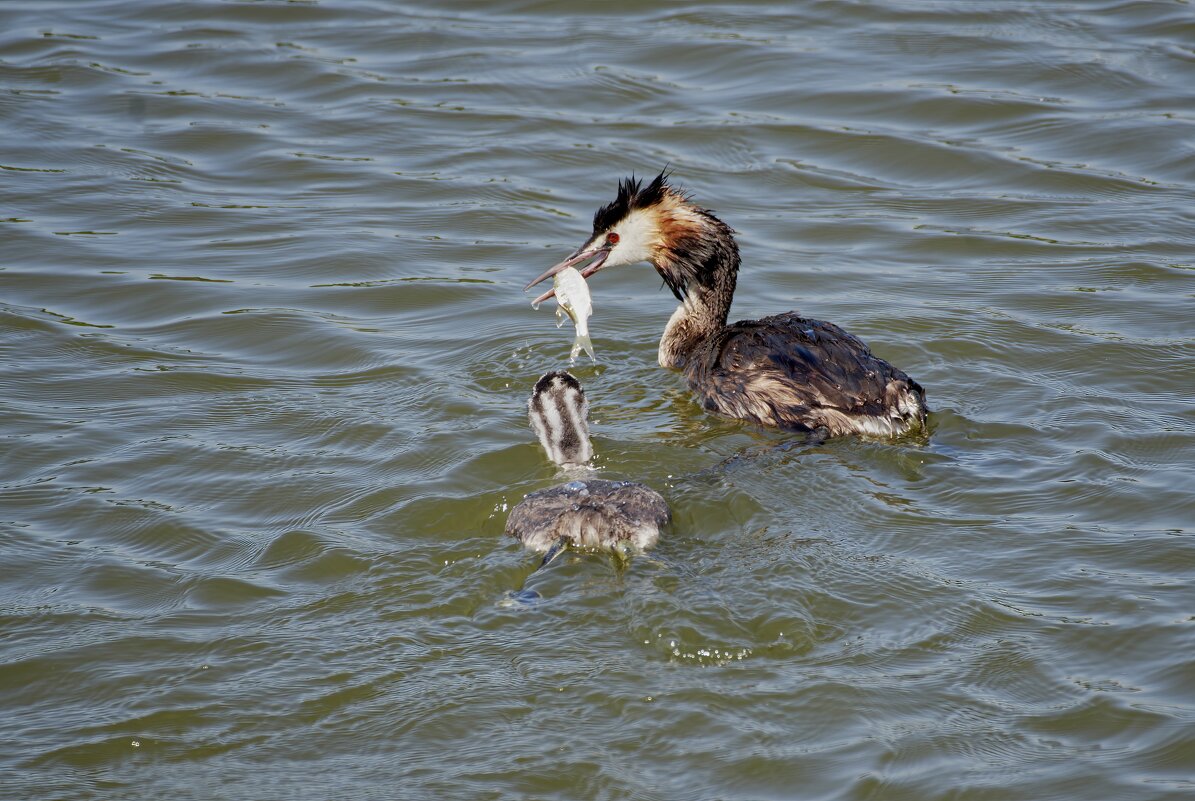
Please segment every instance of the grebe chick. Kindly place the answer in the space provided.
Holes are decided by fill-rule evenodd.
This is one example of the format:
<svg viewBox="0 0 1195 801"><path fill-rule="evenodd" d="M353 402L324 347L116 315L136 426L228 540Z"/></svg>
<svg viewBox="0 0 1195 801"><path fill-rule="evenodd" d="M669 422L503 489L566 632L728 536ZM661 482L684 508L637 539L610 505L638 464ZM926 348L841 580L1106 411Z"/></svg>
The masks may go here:
<svg viewBox="0 0 1195 801"><path fill-rule="evenodd" d="M530 549L548 554L544 562L550 561L559 547L569 545L594 549L648 549L657 542L661 527L670 521L670 510L664 499L652 489L638 483L587 478L581 472L592 455L588 426L588 403L580 383L569 372L555 371L543 375L536 384L528 405L530 423L549 457L558 464L579 474L576 480L532 493L510 512L505 531Z"/></svg>
<svg viewBox="0 0 1195 801"><path fill-rule="evenodd" d="M663 366L681 370L706 410L760 424L829 435L858 434L897 436L923 426L927 411L922 387L902 371L874 355L862 341L833 324L799 316L796 311L728 325L727 321L741 261L733 230L710 211L694 204L686 193L668 184L664 171L645 187L633 177L621 182L616 199L596 212L591 235L582 247L529 284L528 288L567 267L590 263L580 272L587 279L602 268L648 261L681 303L668 322L659 344L658 361Z"/></svg>

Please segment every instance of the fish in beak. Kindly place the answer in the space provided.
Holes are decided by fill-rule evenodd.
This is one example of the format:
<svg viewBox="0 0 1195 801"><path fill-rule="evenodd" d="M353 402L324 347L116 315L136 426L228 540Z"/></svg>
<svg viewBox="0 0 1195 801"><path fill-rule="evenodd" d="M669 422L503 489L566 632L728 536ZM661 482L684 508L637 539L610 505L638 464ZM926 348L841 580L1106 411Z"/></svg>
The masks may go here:
<svg viewBox="0 0 1195 801"><path fill-rule="evenodd" d="M587 266L579 270L581 278L587 279L602 268L613 246L595 238L566 258L543 273L524 287L524 291L549 278L554 276L567 269L590 261ZM555 294L554 288L533 300L533 305L537 305Z"/></svg>

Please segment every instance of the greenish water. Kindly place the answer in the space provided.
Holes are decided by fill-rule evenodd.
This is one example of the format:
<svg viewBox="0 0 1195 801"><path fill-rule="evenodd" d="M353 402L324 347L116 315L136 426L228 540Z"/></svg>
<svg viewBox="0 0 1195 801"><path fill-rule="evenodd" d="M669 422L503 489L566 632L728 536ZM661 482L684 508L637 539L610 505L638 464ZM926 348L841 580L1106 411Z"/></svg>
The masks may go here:
<svg viewBox="0 0 1195 801"><path fill-rule="evenodd" d="M1188 2L592 4L568 2L426 5L350 1L0 4L0 799L1099 799L1190 799L1195 786L1195 16ZM564 365L571 339L520 287L583 241L592 213L626 173L652 174L667 162L685 186L738 230L745 264L732 318L796 309L843 325L925 385L933 412L927 439L892 442L841 440L781 449L785 436L705 415L654 353L674 301L648 267L606 271L593 281L597 365L576 369L592 398L597 464L606 477L644 480L669 498L676 522L655 551L624 568L596 555L562 559L545 572L501 534L508 507L557 480L525 423L524 401L539 373ZM545 600L527 608L500 603L526 580Z"/></svg>

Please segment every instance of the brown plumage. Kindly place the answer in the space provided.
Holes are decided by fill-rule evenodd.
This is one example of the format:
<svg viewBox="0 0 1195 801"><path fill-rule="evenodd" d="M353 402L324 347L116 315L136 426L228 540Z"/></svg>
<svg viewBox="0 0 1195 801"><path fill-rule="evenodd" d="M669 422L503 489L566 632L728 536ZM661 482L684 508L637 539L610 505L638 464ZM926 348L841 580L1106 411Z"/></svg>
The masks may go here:
<svg viewBox="0 0 1195 801"><path fill-rule="evenodd" d="M897 436L924 426L927 411L922 388L902 371L874 355L862 341L831 323L805 318L793 312L726 324L741 261L733 230L710 211L693 203L687 194L671 186L663 172L646 186L632 178L621 182L616 199L596 212L592 236L580 249L530 284L535 284L566 267L591 262L581 272L586 278L606 267L645 261L651 263L680 302L661 338L658 355L660 365L681 370L705 409L730 417L793 430L838 435L854 433L883 436Z"/></svg>
<svg viewBox="0 0 1195 801"><path fill-rule="evenodd" d="M816 431L824 428L829 435L860 433L885 436L898 435L924 420L924 404L921 388L900 370L872 354L863 342L831 323L801 317L794 311L757 320L737 322L702 340L684 362L683 369L690 386L706 409L727 416L799 431Z"/></svg>

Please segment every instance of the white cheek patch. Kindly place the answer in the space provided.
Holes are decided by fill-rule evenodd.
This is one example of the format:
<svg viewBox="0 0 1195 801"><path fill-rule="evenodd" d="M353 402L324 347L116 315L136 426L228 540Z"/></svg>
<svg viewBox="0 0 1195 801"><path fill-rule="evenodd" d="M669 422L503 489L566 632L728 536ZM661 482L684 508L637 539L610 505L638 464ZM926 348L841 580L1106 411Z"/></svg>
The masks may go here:
<svg viewBox="0 0 1195 801"><path fill-rule="evenodd" d="M611 252L607 260L607 266L619 266L648 260L652 254L652 247L659 236L653 215L643 210L634 210L611 230L619 234L619 242Z"/></svg>

